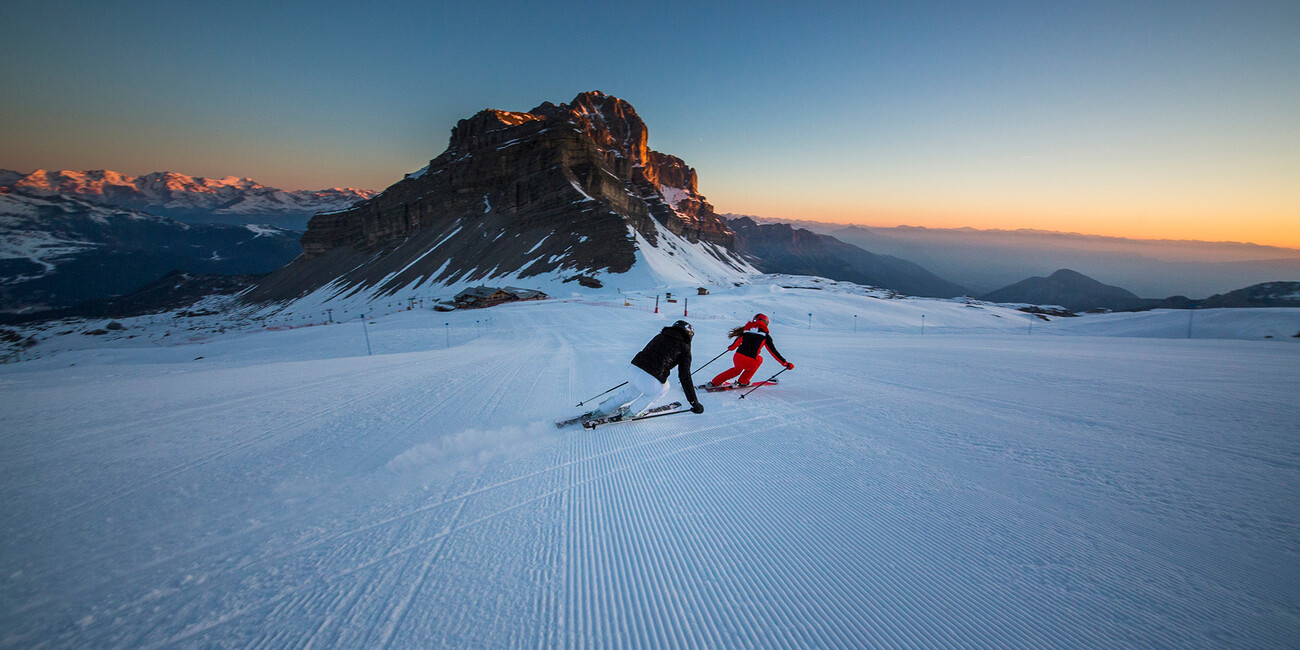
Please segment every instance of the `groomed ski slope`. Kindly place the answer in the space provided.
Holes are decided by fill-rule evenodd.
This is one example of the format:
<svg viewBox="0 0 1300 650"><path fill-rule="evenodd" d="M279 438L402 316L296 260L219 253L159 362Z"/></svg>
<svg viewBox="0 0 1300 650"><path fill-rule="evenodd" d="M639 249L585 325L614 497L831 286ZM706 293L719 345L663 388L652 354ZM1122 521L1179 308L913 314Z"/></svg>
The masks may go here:
<svg viewBox="0 0 1300 650"><path fill-rule="evenodd" d="M700 396L708 411L587 430L552 425L579 401L619 382L628 359L676 314L557 300L446 314L418 311L325 327L219 336L201 345L80 349L0 370L0 647L696 648L1280 648L1300 639L1300 343L1137 337L1116 319L1122 337L1073 335L1010 310L938 301L899 301L770 285L719 290L690 302L697 367L722 350L736 318L767 311L780 349L798 366L742 401L735 392ZM701 382L723 368L726 356L696 376Z"/></svg>

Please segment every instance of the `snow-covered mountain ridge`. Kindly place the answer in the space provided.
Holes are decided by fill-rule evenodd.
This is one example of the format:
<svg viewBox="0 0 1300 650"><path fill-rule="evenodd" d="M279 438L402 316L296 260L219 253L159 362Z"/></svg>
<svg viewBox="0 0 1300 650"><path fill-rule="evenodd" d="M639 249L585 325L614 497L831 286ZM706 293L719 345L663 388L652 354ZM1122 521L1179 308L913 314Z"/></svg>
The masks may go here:
<svg viewBox="0 0 1300 650"><path fill-rule="evenodd" d="M189 222L250 223L266 223L289 229L303 230L310 216L317 212L341 209L376 195L374 191L354 188L290 191L265 186L250 179L232 176L218 179L191 176L170 172L158 172L137 176L106 170L79 171L67 170L37 170L28 174L12 172L0 177L2 185L36 196L73 196L110 206L132 209Z"/></svg>

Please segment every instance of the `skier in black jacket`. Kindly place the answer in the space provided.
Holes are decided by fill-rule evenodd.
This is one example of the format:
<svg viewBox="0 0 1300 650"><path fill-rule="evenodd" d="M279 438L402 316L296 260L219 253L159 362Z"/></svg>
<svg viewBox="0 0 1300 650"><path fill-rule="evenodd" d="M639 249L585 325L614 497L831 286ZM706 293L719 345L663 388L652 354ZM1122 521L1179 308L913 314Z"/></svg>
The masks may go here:
<svg viewBox="0 0 1300 650"><path fill-rule="evenodd" d="M678 320L670 326L662 329L631 361L627 385L608 399L604 400L589 418L607 417L622 412L634 417L643 414L660 400L669 390L668 378L674 366L678 368L678 378L692 411L697 414L703 413L704 407L699 402L691 378L691 342L694 333L692 325L683 320Z"/></svg>

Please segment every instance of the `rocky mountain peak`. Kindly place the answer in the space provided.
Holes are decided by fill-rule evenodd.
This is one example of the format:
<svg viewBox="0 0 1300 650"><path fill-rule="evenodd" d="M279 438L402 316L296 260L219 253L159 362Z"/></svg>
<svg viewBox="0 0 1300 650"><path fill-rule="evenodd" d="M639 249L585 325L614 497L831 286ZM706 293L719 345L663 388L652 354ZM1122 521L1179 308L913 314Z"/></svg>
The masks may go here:
<svg viewBox="0 0 1300 650"><path fill-rule="evenodd" d="M649 160L648 132L645 124L628 102L599 91L580 93L571 103L556 107L554 115L561 115L590 138L603 150L617 157L627 158L633 165L645 165Z"/></svg>
<svg viewBox="0 0 1300 650"><path fill-rule="evenodd" d="M660 247L664 230L688 244L715 247L708 259L737 270L749 267L733 250L734 235L697 189L696 172L678 158L648 149L646 125L628 102L598 91L581 93L564 105L545 102L525 113L488 108L455 124L445 151L374 198L349 209L316 215L303 238L304 257L295 270L270 280L258 298L284 299L318 287L322 279L347 285L403 286L430 281L446 285L514 274L520 279L542 274L625 273L636 262L638 246ZM361 264L362 257L379 261Z"/></svg>

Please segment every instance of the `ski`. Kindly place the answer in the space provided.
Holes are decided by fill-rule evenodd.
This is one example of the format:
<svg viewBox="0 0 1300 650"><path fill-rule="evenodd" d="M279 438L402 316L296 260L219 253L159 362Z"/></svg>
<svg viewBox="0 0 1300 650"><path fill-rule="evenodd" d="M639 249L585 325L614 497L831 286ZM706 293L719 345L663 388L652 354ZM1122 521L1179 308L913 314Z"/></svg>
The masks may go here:
<svg viewBox="0 0 1300 650"><path fill-rule="evenodd" d="M697 386L697 389L702 389L708 392L718 392L741 389L745 389L765 385L775 385L779 384L779 380L773 379L755 382L745 385L740 385L733 383L728 383L717 386L710 386L708 383Z"/></svg>
<svg viewBox="0 0 1300 650"><path fill-rule="evenodd" d="M673 402L673 403L660 406L647 410L645 414L635 417L620 414L604 418L582 420L582 425L584 428L593 429L598 426L620 422L629 422L668 414L681 407L681 402Z"/></svg>
<svg viewBox="0 0 1300 650"><path fill-rule="evenodd" d="M592 416L596 411L590 411L579 415L564 419L556 420L555 423L558 428L561 428L581 421Z"/></svg>

